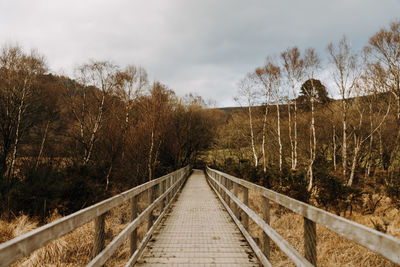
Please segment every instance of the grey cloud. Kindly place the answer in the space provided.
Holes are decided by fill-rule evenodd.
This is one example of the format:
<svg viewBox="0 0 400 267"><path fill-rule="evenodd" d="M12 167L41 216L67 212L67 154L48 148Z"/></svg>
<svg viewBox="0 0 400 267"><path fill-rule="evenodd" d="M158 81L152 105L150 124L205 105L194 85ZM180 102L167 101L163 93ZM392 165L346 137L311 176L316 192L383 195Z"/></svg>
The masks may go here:
<svg viewBox="0 0 400 267"><path fill-rule="evenodd" d="M295 1L229 0L170 0L130 1L126 0L106 1L95 0L85 1L17 0L0 2L0 42L17 41L26 48L35 47L47 56L50 67L54 70L64 69L67 73L71 73L74 66L91 58L100 59L109 59L120 65L133 64L142 65L149 73L151 78L160 80L182 95L191 91L208 98L215 99L220 106L233 105L237 81L262 63L267 55L279 54L283 49L296 45L302 48L313 46L322 54L326 52L326 47L329 42L338 40L345 33L355 48L359 49L366 44L371 35L394 19L399 19L400 0L344 0L334 1L312 0Z"/></svg>

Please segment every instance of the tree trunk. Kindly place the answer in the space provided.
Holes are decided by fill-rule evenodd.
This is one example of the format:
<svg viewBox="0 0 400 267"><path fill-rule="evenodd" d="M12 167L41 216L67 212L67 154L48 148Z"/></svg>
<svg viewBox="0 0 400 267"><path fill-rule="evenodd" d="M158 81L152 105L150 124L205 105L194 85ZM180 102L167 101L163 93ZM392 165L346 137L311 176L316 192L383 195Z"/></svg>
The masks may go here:
<svg viewBox="0 0 400 267"><path fill-rule="evenodd" d="M45 130L43 135L41 144L37 158L35 166L35 169L37 169L39 165L40 161L43 151L45 142L46 142L48 130L50 122L50 120L48 120L46 124Z"/></svg>
<svg viewBox="0 0 400 267"><path fill-rule="evenodd" d="M276 104L277 112L277 132L278 136L279 154L279 170L282 171L282 165L283 161L282 148L281 136L280 121L280 116L279 103L277 100Z"/></svg>
<svg viewBox="0 0 400 267"><path fill-rule="evenodd" d="M357 159L361 144L359 139L354 133L354 143L355 141L354 153L352 162L352 166L350 176L348 181L347 186L350 187L352 186L355 174L356 165L357 163Z"/></svg>
<svg viewBox="0 0 400 267"><path fill-rule="evenodd" d="M297 136L297 102L295 97L294 104L294 155L293 164L292 168L295 169L297 168L297 145L298 141ZM296 95L295 96L296 98Z"/></svg>
<svg viewBox="0 0 400 267"><path fill-rule="evenodd" d="M312 95L311 100L311 130L312 140L310 146L310 152L311 150L310 159L309 171L310 175L308 189L308 191L311 191L313 184L313 164L315 160L316 156L316 138L315 125L314 106L314 99Z"/></svg>
<svg viewBox="0 0 400 267"><path fill-rule="evenodd" d="M112 162L108 170L106 177L106 184L105 191L108 191L109 184L112 170L113 166Z"/></svg>
<svg viewBox="0 0 400 267"><path fill-rule="evenodd" d="M252 114L251 110L250 101L249 102L248 110L249 118L250 129L251 139L251 143L252 149L254 160L254 166L257 167L258 165L258 159L255 147L254 134L253 129Z"/></svg>
<svg viewBox="0 0 400 267"><path fill-rule="evenodd" d="M24 83L20 104L18 108L18 112L17 119L15 136L13 149L12 156L9 173L8 176L9 179L12 179L14 175L14 171L17 153L17 149L20 139L20 130L22 117L24 110L26 91L26 82L27 84L26 80Z"/></svg>
<svg viewBox="0 0 400 267"><path fill-rule="evenodd" d="M336 146L337 148L336 141L336 130L334 124L333 127L333 160L334 168L335 172L337 170L336 155Z"/></svg>
<svg viewBox="0 0 400 267"><path fill-rule="evenodd" d="M86 165L89 161L91 157L92 152L94 145L95 140L95 136L100 126L102 119L103 110L104 106L105 98L105 93L102 94L102 99L98 109L98 113L96 121L91 134L91 138L89 144L86 155L84 159L83 164Z"/></svg>
<svg viewBox="0 0 400 267"><path fill-rule="evenodd" d="M346 177L347 171L346 173L347 165L347 131L346 133L347 127L347 109L346 104L344 101L346 100L342 100L343 121L343 131L342 150L342 162L343 174L343 178L346 179Z"/></svg>
<svg viewBox="0 0 400 267"><path fill-rule="evenodd" d="M263 130L262 143L262 147L263 165L263 169L264 175L266 172L266 155L265 151L266 133L266 126L268 110L268 103L266 103L264 115L263 124Z"/></svg>
<svg viewBox="0 0 400 267"><path fill-rule="evenodd" d="M291 150L291 168L294 169L294 150L292 134L291 117L291 106L289 98L288 99L288 104L287 102L288 112L288 125L289 139Z"/></svg>
<svg viewBox="0 0 400 267"><path fill-rule="evenodd" d="M148 160L148 173L149 181L153 180L152 179L152 155L154 147L154 126L151 133L151 140L149 153Z"/></svg>

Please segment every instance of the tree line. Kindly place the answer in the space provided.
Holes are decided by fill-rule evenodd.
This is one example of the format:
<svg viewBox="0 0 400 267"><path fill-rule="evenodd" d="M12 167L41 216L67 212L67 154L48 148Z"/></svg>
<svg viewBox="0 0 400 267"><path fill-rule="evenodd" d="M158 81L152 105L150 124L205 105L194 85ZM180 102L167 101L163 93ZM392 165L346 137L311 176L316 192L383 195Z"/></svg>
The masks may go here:
<svg viewBox="0 0 400 267"><path fill-rule="evenodd" d="M349 202L349 198L362 194L368 186L375 190L381 189L390 195L397 202L400 197L400 28L400 21L396 21L371 36L367 45L360 51L354 51L346 37L327 46L327 62L323 62L320 55L312 47L302 51L297 47L292 47L282 51L278 57L268 56L265 64L245 76L238 85L239 89L236 99L244 107L242 112L233 113L227 122L219 128L217 141L211 154L211 163L223 169L229 169L233 173L258 181L260 177L262 183L308 202L311 195L324 205L336 206L338 199ZM330 89L332 93L330 98L325 85L326 81L331 81L335 84Z"/></svg>
<svg viewBox="0 0 400 267"><path fill-rule="evenodd" d="M195 163L197 153L207 148L214 135L213 129L218 117L213 110L205 108L207 104L200 96L189 94L181 98L176 96L173 90L159 82L150 83L145 70L138 66L130 65L123 68L108 61L100 61L92 60L78 67L74 78L52 74L48 70L45 57L36 51L26 52L18 45L4 45L0 52L0 191L1 214L5 217L22 212L43 218L57 208L63 215L82 208L116 193L165 174L186 165Z"/></svg>

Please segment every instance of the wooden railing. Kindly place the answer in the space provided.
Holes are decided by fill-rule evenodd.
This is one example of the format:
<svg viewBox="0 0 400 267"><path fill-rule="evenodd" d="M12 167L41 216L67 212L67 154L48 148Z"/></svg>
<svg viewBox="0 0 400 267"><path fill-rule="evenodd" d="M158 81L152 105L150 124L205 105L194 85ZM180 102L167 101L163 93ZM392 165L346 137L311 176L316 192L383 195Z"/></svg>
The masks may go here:
<svg viewBox="0 0 400 267"><path fill-rule="evenodd" d="M187 166L174 172L131 189L106 200L36 229L2 244L0 244L0 266L7 266L26 256L30 255L35 250L93 220L95 225L94 230L93 259L87 266L102 266L122 244L126 239L130 238L130 259L125 266L132 266L136 261L145 247L152 233L161 220L176 194L184 183L190 172L190 167ZM131 211L131 222L104 248L104 243L105 213L116 207L126 202L129 202ZM138 195L148 190L150 198L148 207L138 215ZM137 229L146 219L148 219L148 231L139 245L137 247ZM161 212L157 219L154 221L153 211L156 207L160 207Z"/></svg>
<svg viewBox="0 0 400 267"><path fill-rule="evenodd" d="M270 239L298 266L317 266L316 239L316 223L383 256L394 263L400 264L400 239L387 235L367 227L348 220L312 206L260 186L207 167L206 172L209 183L245 237L260 261L265 266L272 266L269 261L270 255ZM305 255L303 256L295 249L269 225L270 221L270 200L304 217L304 247ZM262 218L249 208L248 201L249 189L263 196L262 214ZM263 231L262 246L262 251L257 245L248 232L248 225L249 216ZM238 186L242 187L244 198L243 202L238 199ZM244 211L244 216L239 217L239 208Z"/></svg>

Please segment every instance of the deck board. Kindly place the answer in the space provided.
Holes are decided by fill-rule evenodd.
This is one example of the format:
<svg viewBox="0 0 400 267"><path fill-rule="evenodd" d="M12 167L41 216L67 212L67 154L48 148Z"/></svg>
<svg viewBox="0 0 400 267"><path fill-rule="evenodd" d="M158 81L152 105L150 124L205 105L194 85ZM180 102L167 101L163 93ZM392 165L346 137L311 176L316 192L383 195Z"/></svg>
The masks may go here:
<svg viewBox="0 0 400 267"><path fill-rule="evenodd" d="M203 172L195 170L186 183L179 197L154 233L141 257L138 261L136 266L159 266L163 265L186 266L259 266L258 262L254 254L237 227L215 195L207 183Z"/></svg>

